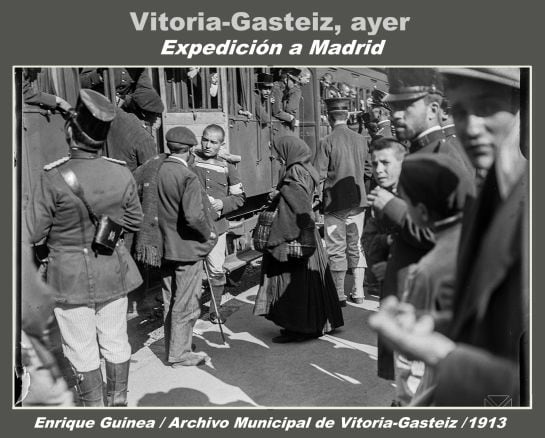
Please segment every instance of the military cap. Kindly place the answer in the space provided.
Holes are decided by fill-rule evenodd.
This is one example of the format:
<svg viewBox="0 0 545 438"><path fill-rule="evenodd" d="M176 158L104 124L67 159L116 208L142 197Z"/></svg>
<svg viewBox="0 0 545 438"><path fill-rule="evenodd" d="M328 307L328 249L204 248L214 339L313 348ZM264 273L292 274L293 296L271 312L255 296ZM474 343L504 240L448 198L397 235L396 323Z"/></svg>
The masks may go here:
<svg viewBox="0 0 545 438"><path fill-rule="evenodd" d="M132 99L135 104L142 110L152 113L159 114L164 111L164 107L163 103L160 98L159 94L152 88L144 86L137 86L135 90L132 94Z"/></svg>
<svg viewBox="0 0 545 438"><path fill-rule="evenodd" d="M348 111L350 110L350 103L351 99L349 98L327 98L329 99L325 99L325 101L326 107L328 112L341 110Z"/></svg>
<svg viewBox="0 0 545 438"><path fill-rule="evenodd" d="M301 70L297 68L284 68L286 69L282 69L282 72L287 74L291 79L297 82L299 82L299 75L301 74Z"/></svg>
<svg viewBox="0 0 545 438"><path fill-rule="evenodd" d="M79 95L74 114L71 121L78 129L88 137L89 145L100 145L105 141L112 121L116 115L114 105L103 95L90 89L81 89Z"/></svg>
<svg viewBox="0 0 545 438"><path fill-rule="evenodd" d="M464 68L446 67L439 69L440 73L447 77L450 76L460 76L483 80L509 86L513 88L520 89L520 68Z"/></svg>
<svg viewBox="0 0 545 438"><path fill-rule="evenodd" d="M260 86L273 86L273 77L271 74L267 73L258 73L257 79L256 83Z"/></svg>
<svg viewBox="0 0 545 438"><path fill-rule="evenodd" d="M422 98L429 94L435 94L444 95L444 88L442 78L438 70L431 68L390 68L387 72L389 87L389 94L384 99L385 102L414 100Z"/></svg>
<svg viewBox="0 0 545 438"><path fill-rule="evenodd" d="M178 143L191 146L197 145L197 140L195 135L188 127L179 126L170 129L166 134L166 141L170 143Z"/></svg>
<svg viewBox="0 0 545 438"><path fill-rule="evenodd" d="M368 105L372 107L383 107L389 110L391 110L390 106L385 102L384 101L384 100L388 95L389 94L381 90L374 88L371 93L371 97L368 100Z"/></svg>

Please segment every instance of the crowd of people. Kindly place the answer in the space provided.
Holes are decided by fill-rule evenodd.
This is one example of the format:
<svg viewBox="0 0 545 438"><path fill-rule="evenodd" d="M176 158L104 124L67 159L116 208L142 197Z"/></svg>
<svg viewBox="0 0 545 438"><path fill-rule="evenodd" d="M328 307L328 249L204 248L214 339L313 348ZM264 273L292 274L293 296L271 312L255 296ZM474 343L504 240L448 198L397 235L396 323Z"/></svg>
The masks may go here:
<svg viewBox="0 0 545 438"><path fill-rule="evenodd" d="M523 68L388 68L389 92L374 90L354 126L354 94L347 83L335 84L329 72L321 80L324 112L332 131L319 141L315 155L298 134L298 113L301 89L311 76L307 69L283 68L275 82L269 73L257 74L256 117L263 125L275 120L270 150L283 171L261 214L253 237L256 248L263 252L260 282L253 312L281 327L275 343L306 342L342 327L345 303L363 304L373 293L380 296L380 309L367 322L378 334L378 377L395 380L396 396L392 406L420 405L481 406L489 394L507 394L519 405L529 404L528 359L528 268L527 251L528 173L526 120L528 77ZM187 126L175 126L165 133L167 153L151 153L149 130L164 109L145 72L119 69L118 107L98 91L102 70L81 71L82 87L75 110L68 108L64 100L28 94L28 103L64 108L70 156L45 166L34 192L26 216L27 249L34 245L52 304L61 335L63 353L75 372L79 402L82 406L104 406L101 356L106 362L106 401L109 406L125 406L131 351L127 335L127 295L143 282L137 264L161 269L167 363L174 368L199 365L210 359L192 344L193 326L199 317L203 270L211 289L210 322L225 324L221 303L226 280L224 268L228 223L226 215L242 207L247 199L236 165L222 155L226 136L222 127L213 123L204 129L200 141ZM100 152L105 141L119 146L120 155L104 156ZM41 282L29 274L34 283L23 287L23 298ZM315 222L320 213L324 215L323 241ZM353 277L352 289L344 290L347 273ZM244 108L238 107L239 115L253 116ZM31 264L30 250L22 252Z"/></svg>

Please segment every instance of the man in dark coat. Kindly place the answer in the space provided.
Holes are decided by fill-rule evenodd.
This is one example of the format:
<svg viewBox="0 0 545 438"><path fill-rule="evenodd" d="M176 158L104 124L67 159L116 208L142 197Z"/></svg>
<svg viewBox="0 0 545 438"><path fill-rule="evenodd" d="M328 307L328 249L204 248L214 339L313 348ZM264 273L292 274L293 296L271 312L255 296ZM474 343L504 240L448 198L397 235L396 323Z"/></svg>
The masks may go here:
<svg viewBox="0 0 545 438"><path fill-rule="evenodd" d="M199 299L201 295L203 260L215 245L217 239L213 229L213 220L210 215L209 207L197 175L187 165L191 147L197 144L196 136L186 127L174 127L167 134L167 145L171 153L164 161L158 172L157 185L159 202L158 221L163 241L163 261L161 268L165 326L165 344L167 351L167 359L173 367L199 365L207 359L206 353L192 352L192 332L195 323L200 314Z"/></svg>
<svg viewBox="0 0 545 438"><path fill-rule="evenodd" d="M94 243L95 223L88 209L69 186L69 182L83 190L86 201L96 215L106 215L122 226L124 231L136 232L143 218L134 178L122 162L100 156L101 149L115 114L114 107L104 96L91 90L82 89L80 93L75 115L68 121L66 129L72 155L45 166L35 190L28 220L31 242L47 245L49 256L43 261L47 263L47 282L56 292L55 315L60 329L64 354L76 370L80 400L84 406L103 406L101 356L106 359L107 397L109 406L126 405L127 386L131 349L128 339L126 318L127 306L127 294L143 282L135 264L121 240L116 244L113 254L100 251Z"/></svg>
<svg viewBox="0 0 545 438"><path fill-rule="evenodd" d="M434 404L452 406L485 406L498 402L493 395L504 395L503 403L525 405L529 404L528 371L528 267L526 261L528 247L527 224L528 194L528 170L527 163L521 152L520 131L520 69L500 68L485 68L463 69L443 69L449 80L448 91L458 135L475 164L487 150L494 153L495 161L475 202L466 212L459 251L453 320L447 337L433 330L433 320L429 317L420 318L413 324L407 324L408 318L399 319L400 312L409 312L400 307L395 298L384 302L380 313L371 318L370 322L396 349L433 367L437 377L437 386L431 398Z"/></svg>
<svg viewBox="0 0 545 438"><path fill-rule="evenodd" d="M299 106L301 98L301 87L299 83L299 79L300 69L292 68L287 69L283 69L279 80L275 81L272 90L272 97L273 101L271 110L273 125L273 138L278 139L288 135L298 135L299 117Z"/></svg>
<svg viewBox="0 0 545 438"><path fill-rule="evenodd" d="M319 173L321 182L323 182L323 209L325 216L325 237L330 266L341 304L346 304L346 296L344 290L344 282L347 269L351 269L354 276L354 287L350 296L355 303L362 304L364 299L363 281L367 264L361 243L361 237L363 232L364 210L367 204L364 176L364 171L367 154L367 145L364 137L348 128L347 123L350 99L346 98L326 99L328 118L333 131L321 140L314 164Z"/></svg>

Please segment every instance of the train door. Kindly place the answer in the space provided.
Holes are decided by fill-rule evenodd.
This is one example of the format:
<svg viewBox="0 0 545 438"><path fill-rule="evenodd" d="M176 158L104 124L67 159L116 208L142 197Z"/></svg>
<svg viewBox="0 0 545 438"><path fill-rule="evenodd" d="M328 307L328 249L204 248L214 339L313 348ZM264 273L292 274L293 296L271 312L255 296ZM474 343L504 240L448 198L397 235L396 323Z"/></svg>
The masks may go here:
<svg viewBox="0 0 545 438"><path fill-rule="evenodd" d="M241 155L242 159L238 166L248 198L268 193L276 183L277 173L271 168L272 164L270 159L271 135L269 124L256 119L256 101L258 97L255 92L254 70L250 68L226 68L229 111L229 148L231 153ZM244 114L247 112L251 113L251 118Z"/></svg>

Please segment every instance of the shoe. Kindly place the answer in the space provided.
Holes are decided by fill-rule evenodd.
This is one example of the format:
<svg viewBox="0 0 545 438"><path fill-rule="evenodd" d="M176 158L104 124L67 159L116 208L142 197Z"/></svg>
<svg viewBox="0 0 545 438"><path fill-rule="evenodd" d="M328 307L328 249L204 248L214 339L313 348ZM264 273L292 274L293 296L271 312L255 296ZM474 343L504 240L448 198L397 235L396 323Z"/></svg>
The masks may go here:
<svg viewBox="0 0 545 438"><path fill-rule="evenodd" d="M205 356L199 353L189 353L186 358L180 361L171 363L171 367L174 368L178 368L188 366L196 366L204 364L208 356L207 355Z"/></svg>
<svg viewBox="0 0 545 438"><path fill-rule="evenodd" d="M219 324L217 323L225 324L226 320L220 313L219 315L219 319L218 316L215 312L211 312L208 320L214 324Z"/></svg>
<svg viewBox="0 0 545 438"><path fill-rule="evenodd" d="M393 399L390 405L392 407L402 407L402 405L400 401L394 399L394 401Z"/></svg>
<svg viewBox="0 0 545 438"><path fill-rule="evenodd" d="M346 300L339 300L340 307L346 307L347 305L347 304Z"/></svg>
<svg viewBox="0 0 545 438"><path fill-rule="evenodd" d="M365 299L363 298L365 297L356 297L352 295L349 296L351 297L349 297L352 302L356 304L363 304Z"/></svg>

